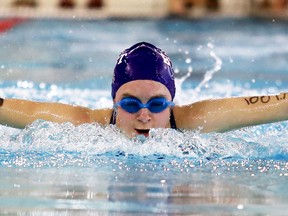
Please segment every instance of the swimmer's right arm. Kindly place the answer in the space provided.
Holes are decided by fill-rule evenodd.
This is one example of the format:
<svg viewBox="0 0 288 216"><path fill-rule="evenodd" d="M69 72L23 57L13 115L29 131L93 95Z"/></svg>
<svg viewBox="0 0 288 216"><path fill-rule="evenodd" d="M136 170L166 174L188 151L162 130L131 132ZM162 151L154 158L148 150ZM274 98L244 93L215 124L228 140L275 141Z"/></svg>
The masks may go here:
<svg viewBox="0 0 288 216"><path fill-rule="evenodd" d="M0 124L9 126L17 128L23 128L38 119L59 123L70 122L75 125L80 125L80 124L96 122L105 125L109 123L109 115L111 115L111 111L103 109L101 110L93 110L85 107L56 103L38 102L26 100L14 99L8 99L0 98Z"/></svg>
<svg viewBox="0 0 288 216"><path fill-rule="evenodd" d="M246 97L238 97L214 99L207 100L196 102L196 103L180 107L175 106L173 110L175 115L177 126L184 129L200 129L200 131L205 133L210 132L224 132L244 127L276 122L288 120L288 93L280 93L276 95L269 95Z"/></svg>

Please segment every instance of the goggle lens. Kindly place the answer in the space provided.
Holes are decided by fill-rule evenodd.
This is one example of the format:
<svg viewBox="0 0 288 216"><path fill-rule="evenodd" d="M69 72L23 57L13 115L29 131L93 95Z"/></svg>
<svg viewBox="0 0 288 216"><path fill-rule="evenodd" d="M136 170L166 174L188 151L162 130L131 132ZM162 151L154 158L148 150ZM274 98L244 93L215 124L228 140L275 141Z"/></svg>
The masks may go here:
<svg viewBox="0 0 288 216"><path fill-rule="evenodd" d="M167 108L169 106L174 106L174 103L170 101L163 97L157 98L152 98L152 99L147 102L149 103L144 104L139 100L137 98L127 97L125 98L124 98L119 102L114 105L114 107L118 107L119 106L126 111L130 113L135 113L139 111L140 109L145 108L149 109L149 111L153 113L157 113L161 112Z"/></svg>

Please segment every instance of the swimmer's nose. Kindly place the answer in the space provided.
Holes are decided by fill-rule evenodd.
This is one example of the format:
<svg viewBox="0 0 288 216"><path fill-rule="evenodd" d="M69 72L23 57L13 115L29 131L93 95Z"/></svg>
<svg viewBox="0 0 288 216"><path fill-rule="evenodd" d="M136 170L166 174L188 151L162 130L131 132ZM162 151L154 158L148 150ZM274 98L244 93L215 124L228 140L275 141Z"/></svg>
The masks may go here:
<svg viewBox="0 0 288 216"><path fill-rule="evenodd" d="M138 113L137 120L142 122L145 123L149 122L151 119L150 111L146 108L141 108L143 109L140 109Z"/></svg>

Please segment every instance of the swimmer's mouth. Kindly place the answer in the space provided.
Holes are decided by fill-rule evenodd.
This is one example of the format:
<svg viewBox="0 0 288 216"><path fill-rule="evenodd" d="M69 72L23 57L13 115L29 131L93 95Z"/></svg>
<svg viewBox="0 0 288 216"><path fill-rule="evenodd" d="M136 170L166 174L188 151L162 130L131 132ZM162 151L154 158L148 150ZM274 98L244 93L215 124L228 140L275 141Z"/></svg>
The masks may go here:
<svg viewBox="0 0 288 216"><path fill-rule="evenodd" d="M147 137L149 136L149 133L150 129L135 129L138 135L143 135Z"/></svg>

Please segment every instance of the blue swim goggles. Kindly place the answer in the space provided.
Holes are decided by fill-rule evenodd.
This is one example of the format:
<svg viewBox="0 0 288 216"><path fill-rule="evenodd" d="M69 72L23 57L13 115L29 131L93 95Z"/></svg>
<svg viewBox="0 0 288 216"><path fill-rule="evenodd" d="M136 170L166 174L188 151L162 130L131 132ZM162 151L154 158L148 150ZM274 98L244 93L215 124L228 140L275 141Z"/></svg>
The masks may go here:
<svg viewBox="0 0 288 216"><path fill-rule="evenodd" d="M146 104L143 104L139 99L132 97L125 97L119 102L114 105L114 109L115 108L119 106L126 111L130 113L135 113L139 111L139 110L143 108L147 108L150 112L154 113L158 113L161 112L167 108L168 106L173 107L175 104L172 102L163 97L153 98L149 100Z"/></svg>

